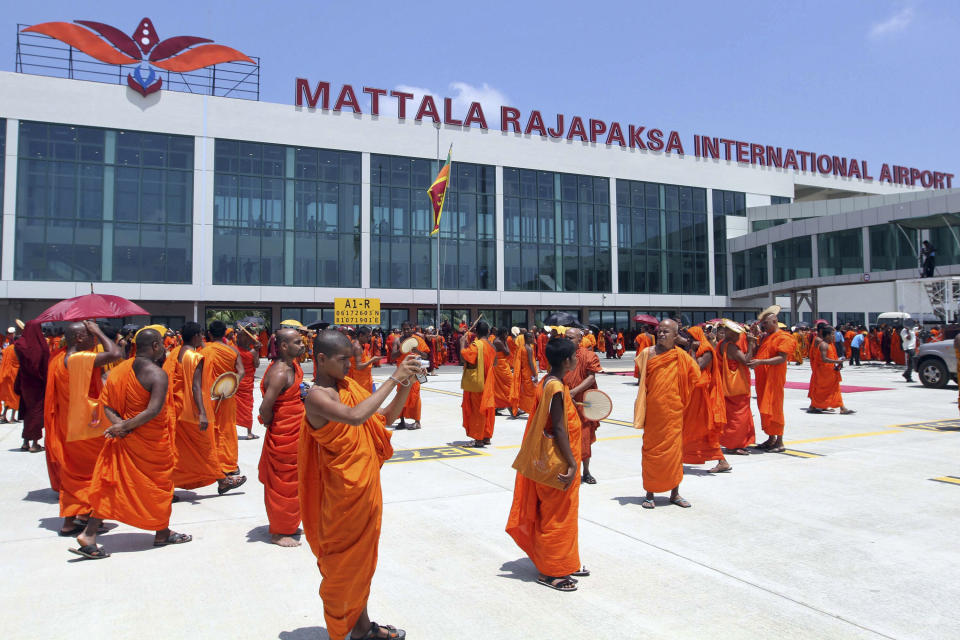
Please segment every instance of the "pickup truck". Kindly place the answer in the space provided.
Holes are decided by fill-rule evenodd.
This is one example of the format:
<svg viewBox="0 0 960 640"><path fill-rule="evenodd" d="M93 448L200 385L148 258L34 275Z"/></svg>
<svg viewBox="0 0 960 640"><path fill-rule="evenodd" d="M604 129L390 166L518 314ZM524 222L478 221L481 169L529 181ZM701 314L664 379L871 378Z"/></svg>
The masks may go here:
<svg viewBox="0 0 960 640"><path fill-rule="evenodd" d="M947 386L948 382L956 380L957 372L957 361L952 339L923 344L918 347L915 364L915 369L921 382L925 387L934 388L943 388Z"/></svg>

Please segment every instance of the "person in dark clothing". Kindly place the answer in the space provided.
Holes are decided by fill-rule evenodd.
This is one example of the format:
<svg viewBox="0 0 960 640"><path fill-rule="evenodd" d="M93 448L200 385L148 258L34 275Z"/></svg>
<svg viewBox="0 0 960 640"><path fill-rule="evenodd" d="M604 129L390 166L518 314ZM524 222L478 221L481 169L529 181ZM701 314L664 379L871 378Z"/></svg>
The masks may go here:
<svg viewBox="0 0 960 640"><path fill-rule="evenodd" d="M922 266L922 273L921 277L926 278L933 277L936 260L936 249L930 242L925 240L922 244L921 252Z"/></svg>
<svg viewBox="0 0 960 640"><path fill-rule="evenodd" d="M881 330L881 350L886 365L892 364L891 357L891 352L892 330L891 328L884 325Z"/></svg>
<svg viewBox="0 0 960 640"><path fill-rule="evenodd" d="M13 345L20 365L14 385L15 391L20 397L20 411L23 422L22 438L23 442L22 450L33 452L44 451L37 441L43 436L44 416L44 403L48 363L50 358L49 347L38 321L30 321L25 327L21 335ZM59 490L59 478L50 477L55 490Z"/></svg>

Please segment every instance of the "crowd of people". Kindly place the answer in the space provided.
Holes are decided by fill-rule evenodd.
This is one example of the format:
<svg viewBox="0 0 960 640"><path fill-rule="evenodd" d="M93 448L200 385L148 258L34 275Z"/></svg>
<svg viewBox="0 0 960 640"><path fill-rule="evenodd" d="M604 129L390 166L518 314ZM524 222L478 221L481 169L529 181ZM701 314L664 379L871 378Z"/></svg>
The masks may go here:
<svg viewBox="0 0 960 640"><path fill-rule="evenodd" d="M420 384L446 363L462 366L462 425L472 448L491 445L497 414L527 420L506 531L537 567L540 584L562 591L576 591L579 579L591 574L580 560L577 527L580 483L596 484L590 465L599 422L584 415L584 397L603 371L600 358L621 359L628 338L636 345L634 374L638 387L632 424L643 431L642 463L643 509L657 508L656 494L668 492L670 505L692 506L679 492L684 464L716 463L707 471L719 474L733 469L726 456L784 451L784 392L788 362L810 361L810 413L849 412L840 392L842 366L872 359L907 362L921 337L916 329L833 327L824 322L788 331L778 320L779 307L771 306L750 327L726 319L691 327L667 318L634 334L583 327L491 327L480 318L470 326L419 329L408 322L387 333L365 327L339 327L313 332L301 326L283 326L271 333L254 325L187 322L178 332L156 324L118 333L89 320L46 331L37 321L8 333L0 362L1 422L23 419L23 451L44 452L50 487L59 494L60 535L78 540L71 552L88 560L110 557L97 540L109 520L154 532L154 547L190 543L191 535L169 529L176 489L214 488L220 496L246 483L238 462L238 427L255 440L254 383L262 357L270 362L260 382L262 399L255 418L266 429L258 468L271 542L283 547L299 546L300 525L323 574L320 591L330 637L403 637L403 631L371 622L365 607L376 563L382 508L379 468L392 454L389 429L421 429ZM523 464L548 434L554 465L548 479L533 480ZM757 445L751 399L751 371L764 441ZM394 369L375 385L372 370L383 365ZM305 380L302 362L313 361L313 383ZM943 338L937 327L930 339Z"/></svg>

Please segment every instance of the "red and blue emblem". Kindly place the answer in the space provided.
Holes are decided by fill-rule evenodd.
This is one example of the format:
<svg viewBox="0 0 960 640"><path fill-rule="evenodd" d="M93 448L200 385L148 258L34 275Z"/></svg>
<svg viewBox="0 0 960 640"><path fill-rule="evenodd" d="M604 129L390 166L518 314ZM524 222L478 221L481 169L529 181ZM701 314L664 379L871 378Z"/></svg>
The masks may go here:
<svg viewBox="0 0 960 640"><path fill-rule="evenodd" d="M118 65L137 65L136 69L127 75L127 84L144 97L157 91L162 87L162 80L155 69L177 72L189 72L221 63L242 61L256 64L254 60L237 50L220 44L211 44L213 40L192 36L179 36L160 40L151 20L145 17L130 36L116 28L99 22L88 21L64 22L49 22L27 27L23 31L43 34L63 42L104 63Z"/></svg>

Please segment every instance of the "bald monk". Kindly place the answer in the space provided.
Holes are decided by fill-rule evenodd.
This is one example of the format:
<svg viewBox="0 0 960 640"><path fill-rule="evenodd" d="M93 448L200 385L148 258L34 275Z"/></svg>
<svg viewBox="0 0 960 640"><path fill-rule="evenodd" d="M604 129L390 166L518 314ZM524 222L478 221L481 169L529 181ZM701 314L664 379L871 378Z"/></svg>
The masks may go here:
<svg viewBox="0 0 960 640"><path fill-rule="evenodd" d="M643 429L642 465L643 484L646 494L641 506L647 509L655 508L654 494L670 490L670 503L687 509L692 505L678 493L683 474L683 426L684 414L692 398L700 374L698 364L688 353L677 347L678 324L670 319L664 319L657 326L655 345L640 352L635 361L640 370L639 388L634 413L634 428Z"/></svg>
<svg viewBox="0 0 960 640"><path fill-rule="evenodd" d="M637 356L643 350L648 349L654 345L654 336L648 333L649 325L643 324L642 323L640 332L635 337L636 352ZM640 372L635 359L635 364L634 377L639 379L640 375Z"/></svg>
<svg viewBox="0 0 960 640"><path fill-rule="evenodd" d="M789 334L779 329L777 313L770 311L763 314L759 319L759 327L765 333L760 339L754 357L747 363L755 372L757 401L763 431L768 435L768 439L756 447L772 452L784 452L783 437L785 422L783 406L788 354L792 353L795 344ZM756 341L758 337L754 332L747 337Z"/></svg>
<svg viewBox="0 0 960 640"><path fill-rule="evenodd" d="M494 430L495 414L494 392L496 383L494 371L496 354L492 345L488 342L489 326L485 321L479 320L475 325L476 337L472 343L468 342L469 331L460 338L460 353L464 368L461 386L463 390L462 411L464 428L468 437L473 439L473 443L465 446L480 448L490 444ZM476 389L467 387L472 385L467 380L473 380L473 384L479 385Z"/></svg>
<svg viewBox="0 0 960 640"><path fill-rule="evenodd" d="M317 365L316 384L307 395L298 451L299 499L304 532L323 577L319 591L323 604L327 632L330 638L404 638L406 633L391 626L382 626L370 621L367 606L371 583L376 567L381 526L382 504L380 469L384 461L392 457L391 434L385 427L398 417L409 393L411 379L420 369L417 356L409 355L402 359L393 373L371 394L347 376L353 349L349 339L337 330L318 332L314 342ZM381 406L396 387L398 393L384 410Z"/></svg>
<svg viewBox="0 0 960 640"><path fill-rule="evenodd" d="M188 490L204 487L217 482L219 495L244 485L247 478L241 475L225 475L221 467L215 432L210 426L215 410L209 391L205 394L203 388L204 369L203 344L203 327L195 322L186 322L181 331L183 345L168 355L164 365L165 371L173 371L173 376L169 378L173 391L170 404L172 408L176 465L172 475L175 487ZM181 394L180 398L174 397L177 393Z"/></svg>
<svg viewBox="0 0 960 640"><path fill-rule="evenodd" d="M715 348L708 339L702 328L694 326L687 330L692 339L689 352L696 360L700 373L693 395L684 415L683 436L683 464L702 464L710 460L719 461L708 473L728 472L732 467L725 458L719 440L726 419L725 400L719 381L721 375L719 359L715 355Z"/></svg>
<svg viewBox="0 0 960 640"><path fill-rule="evenodd" d="M245 372L238 350L224 340L227 327L222 321L214 321L207 327L210 340L202 350L204 361L202 388L204 395L211 398L213 385L219 376L227 372L235 372L241 379ZM238 458L238 440L236 424L236 396L220 400L214 403L213 425L217 446L219 462L224 475L239 475Z"/></svg>
<svg viewBox="0 0 960 640"><path fill-rule="evenodd" d="M821 325L818 330L821 339L816 350L812 353L811 362L812 371L809 396L811 400L808 412L819 414L833 408L839 407L841 414L848 415L856 412L844 406L840 386L842 379L840 371L843 366L843 359L839 357L835 345L836 333L834 329L828 325Z"/></svg>
<svg viewBox="0 0 960 640"><path fill-rule="evenodd" d="M57 459L60 470L59 508L63 523L58 535L73 536L81 532L91 511L90 492L95 466L104 442L99 432L89 427L102 386L100 367L121 359L122 351L106 337L95 322L89 320L68 325L65 331L66 349L54 357L49 365L45 397L44 420L47 431L47 445ZM100 354L93 351L98 342L105 348Z"/></svg>
<svg viewBox="0 0 960 640"><path fill-rule="evenodd" d="M534 341L532 332L522 329L516 340L516 345L513 363L513 377L510 394L510 410L514 417L518 417L522 413L530 414L536 405L535 395L537 379L539 372L534 355Z"/></svg>
<svg viewBox="0 0 960 640"><path fill-rule="evenodd" d="M260 358L259 354L260 346L258 341L244 331L240 330L236 333L237 339L236 343L245 374L240 378L236 393L237 417L237 426L247 429L246 440L259 439L257 435L253 433L253 409L255 373L259 365Z"/></svg>
<svg viewBox="0 0 960 640"><path fill-rule="evenodd" d="M100 398L100 420L111 425L103 433L105 442L98 458L90 491L90 499L93 511L84 531L77 538L80 547L68 550L87 559L103 559L111 555L96 543L98 528L104 519L116 520L137 528L155 531L153 547L191 542L192 536L172 531L169 527L174 486L172 478L174 462L170 418L167 408L169 385L167 374L160 366L165 355L161 333L153 329L142 329L135 338L137 354L111 370Z"/></svg>
<svg viewBox="0 0 960 640"><path fill-rule="evenodd" d="M270 364L261 382L262 401L258 415L267 430L259 464L259 480L264 486L264 499L272 543L282 547L300 547L300 541L296 537L301 520L298 497L297 460L298 441L304 412L300 386L303 380L303 372L298 361L305 348L300 333L294 329L282 328L276 334L277 358Z"/></svg>
<svg viewBox="0 0 960 640"><path fill-rule="evenodd" d="M400 420L397 429L408 429L413 430L420 429L421 410L422 406L419 381L415 377L411 382L411 388L405 405L400 415ZM429 348L425 341L418 335L414 333L412 325L408 322L402 322L400 333L392 343L391 362L400 362L403 358L401 347L403 342L411 338L416 339L417 345L414 350L410 352L420 358L426 358L429 354ZM405 417L414 421L410 427L406 426Z"/></svg>
<svg viewBox="0 0 960 640"><path fill-rule="evenodd" d="M557 451L566 464L566 471L557 475L557 480L565 486L563 490L536 482L517 472L512 503L506 531L529 557L539 572L538 583L563 592L577 591L578 581L573 577L590 575L580 562L578 536L579 484L578 480L581 435L579 417L570 392L562 380L576 365L576 346L570 339L552 338L545 347L550 369L536 389L536 405L526 425L525 435L532 430L546 431L552 435Z"/></svg>
<svg viewBox="0 0 960 640"><path fill-rule="evenodd" d="M500 410L504 408L509 409L511 405L510 398L513 381L512 359L508 342L510 332L505 328L500 328L497 332L497 336L492 342L496 355L494 372L495 386L494 392L495 414L500 415Z"/></svg>
<svg viewBox="0 0 960 640"><path fill-rule="evenodd" d="M575 403L583 402L583 393L591 389L597 389L596 374L602 371L598 356L589 345L581 336L581 331L575 328L571 328L566 331L565 338L577 346L575 353L575 366L562 377L563 382L569 389L569 394ZM596 478L590 474L590 462L592 455L592 445L596 440L596 431L599 426L599 422L585 419L582 406L575 404L581 426L581 435L580 456L583 467L581 482L589 484L596 484Z"/></svg>
<svg viewBox="0 0 960 640"><path fill-rule="evenodd" d="M755 428L750 404L751 384L747 355L741 350L740 345L744 330L737 324L731 322L718 324L717 330L718 344L716 350L716 355L719 361L718 371L720 388L723 394L726 420L720 433L719 442L727 453L737 455L751 455L747 447L755 442Z"/></svg>
<svg viewBox="0 0 960 640"><path fill-rule="evenodd" d="M0 361L0 402L2 402L2 411L0 411L0 424L5 423L16 422L16 415L19 408L19 395L13 390L19 369L19 363L12 340L3 348Z"/></svg>
<svg viewBox="0 0 960 640"><path fill-rule="evenodd" d="M372 393L372 366L378 358L372 355L370 351L371 335L370 327L362 326L357 331L356 336L352 341L353 355L351 359L351 366L348 375L370 393Z"/></svg>

